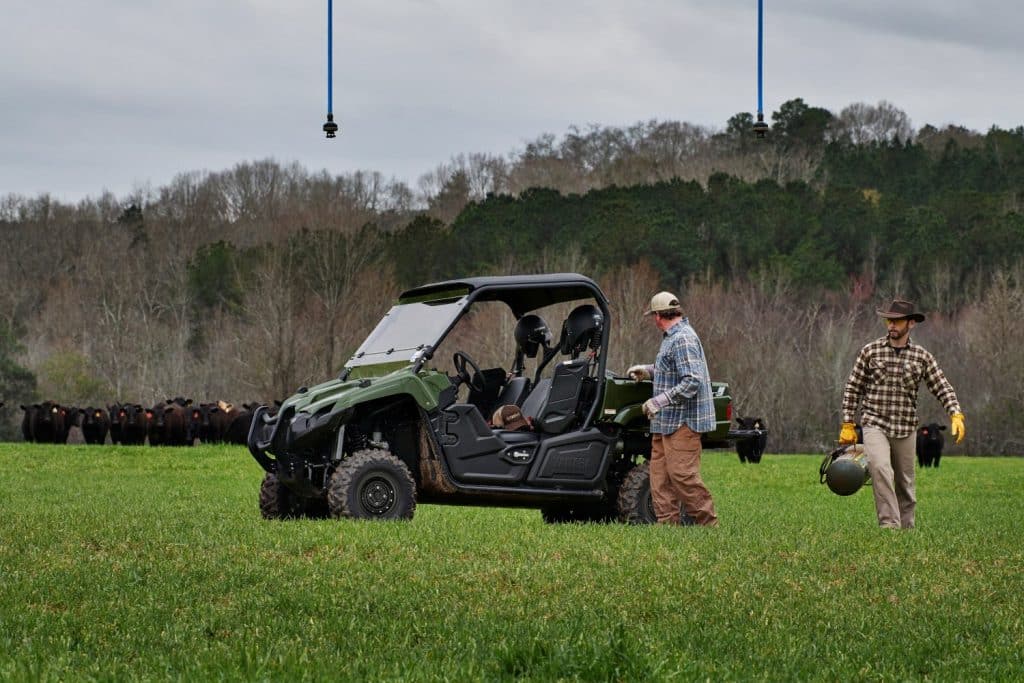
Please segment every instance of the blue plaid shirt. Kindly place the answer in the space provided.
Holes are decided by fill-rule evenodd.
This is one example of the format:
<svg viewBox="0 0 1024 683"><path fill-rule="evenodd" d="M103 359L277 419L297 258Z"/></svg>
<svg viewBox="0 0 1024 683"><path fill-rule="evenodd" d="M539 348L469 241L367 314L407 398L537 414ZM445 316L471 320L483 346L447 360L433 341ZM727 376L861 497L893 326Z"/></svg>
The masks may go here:
<svg viewBox="0 0 1024 683"><path fill-rule="evenodd" d="M650 433L671 434L685 424L698 433L712 432L716 426L714 406L710 379L705 356L700 340L686 317L666 331L656 360L653 378L653 395L667 393L671 403L656 414L651 421Z"/></svg>

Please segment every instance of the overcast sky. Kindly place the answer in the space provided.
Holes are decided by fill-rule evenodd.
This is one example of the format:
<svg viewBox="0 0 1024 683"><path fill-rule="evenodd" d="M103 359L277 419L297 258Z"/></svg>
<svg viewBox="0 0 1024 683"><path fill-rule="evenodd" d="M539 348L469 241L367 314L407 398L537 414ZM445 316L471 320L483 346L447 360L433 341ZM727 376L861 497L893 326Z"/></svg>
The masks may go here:
<svg viewBox="0 0 1024 683"><path fill-rule="evenodd" d="M562 136L571 125L627 125L647 119L676 120L720 128L735 112L756 112L756 0L337 0L334 4L334 113L342 129L336 140L326 140L321 130L326 111L326 0L92 0L86 1L5 0L0 40L0 195L47 193L69 202L111 191L120 198L137 188L158 188L182 172L225 170L240 162L268 158L337 174L367 169L414 184L419 176L460 153L483 152L506 155L546 132ZM1024 4L1010 0L765 0L765 114L796 96L837 113L849 103L889 101L907 113L915 127L953 123L980 131L1024 124L1023 38Z"/></svg>

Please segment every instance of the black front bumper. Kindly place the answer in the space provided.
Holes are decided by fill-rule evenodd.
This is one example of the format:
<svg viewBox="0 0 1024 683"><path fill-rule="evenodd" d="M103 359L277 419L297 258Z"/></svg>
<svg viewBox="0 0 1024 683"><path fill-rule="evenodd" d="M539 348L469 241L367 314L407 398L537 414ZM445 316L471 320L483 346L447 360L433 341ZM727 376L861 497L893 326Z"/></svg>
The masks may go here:
<svg viewBox="0 0 1024 683"><path fill-rule="evenodd" d="M296 411L292 405L271 416L266 406L260 406L254 414L247 441L249 450L258 463L268 472L277 472L281 461L287 461L291 467L315 465L320 466L330 459L339 430L351 416L352 409L348 408L338 411L325 408L314 414Z"/></svg>
<svg viewBox="0 0 1024 683"><path fill-rule="evenodd" d="M250 452L258 463L268 472L276 472L276 458L272 457L272 449L277 450L273 446L280 427L284 422L282 411L273 416L269 415L269 407L260 405L254 412L247 440L247 444Z"/></svg>

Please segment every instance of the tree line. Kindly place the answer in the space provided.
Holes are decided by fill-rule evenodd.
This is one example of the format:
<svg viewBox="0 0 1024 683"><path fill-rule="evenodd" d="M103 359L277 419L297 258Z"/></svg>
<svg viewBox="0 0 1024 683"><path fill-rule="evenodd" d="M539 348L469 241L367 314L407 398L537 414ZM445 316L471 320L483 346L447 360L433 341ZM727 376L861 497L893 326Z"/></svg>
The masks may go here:
<svg viewBox="0 0 1024 683"><path fill-rule="evenodd" d="M69 206L46 196L0 198L0 232L7 248L0 260L0 389L7 404L2 436L14 436L18 403L49 399L76 403L131 401L149 395L198 395L235 401L282 398L299 386L333 376L402 288L453 276L516 272L580 271L595 277L611 296L616 321L612 368L654 355L656 344L636 316L653 290L679 290L707 347L714 376L731 382L740 412L764 416L774 433L769 449L819 451L833 435L842 383L859 345L881 334L871 311L887 297L913 298L933 314L919 334L945 364L967 410L972 452L1012 453L1017 446L998 423L1024 400L1006 378L1020 352L1002 336L1019 334L1020 277L1024 240L1024 128L978 133L953 126L912 128L906 115L888 103L851 105L836 114L792 99L774 113L768 139L754 139L751 116L739 113L718 130L676 122L643 122L626 128L592 127L541 137L505 156L474 154L455 157L423 176L415 188L372 171L333 175L271 160L245 162L223 172L181 174L168 185L118 198L107 193Z"/></svg>

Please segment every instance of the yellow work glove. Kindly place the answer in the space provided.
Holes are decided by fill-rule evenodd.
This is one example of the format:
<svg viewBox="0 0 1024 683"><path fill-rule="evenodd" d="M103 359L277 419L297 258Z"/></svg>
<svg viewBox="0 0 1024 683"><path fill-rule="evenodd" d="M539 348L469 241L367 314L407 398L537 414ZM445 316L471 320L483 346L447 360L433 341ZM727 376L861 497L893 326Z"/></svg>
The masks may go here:
<svg viewBox="0 0 1024 683"><path fill-rule="evenodd" d="M964 417L963 413L958 413L951 415L951 432L956 444L960 444L965 435Z"/></svg>
<svg viewBox="0 0 1024 683"><path fill-rule="evenodd" d="M857 444L857 436L854 423L844 422L842 425L838 441L840 445Z"/></svg>

